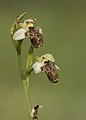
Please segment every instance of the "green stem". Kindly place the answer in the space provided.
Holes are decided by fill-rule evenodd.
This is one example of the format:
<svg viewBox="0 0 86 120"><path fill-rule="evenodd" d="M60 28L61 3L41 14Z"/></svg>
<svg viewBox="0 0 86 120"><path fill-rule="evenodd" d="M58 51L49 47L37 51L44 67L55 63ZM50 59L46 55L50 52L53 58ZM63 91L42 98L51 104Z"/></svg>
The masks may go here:
<svg viewBox="0 0 86 120"><path fill-rule="evenodd" d="M30 95L30 87L29 80L30 76L26 77L28 76L24 76L24 75L21 64L21 54L19 54L17 53L18 60L19 68L21 79L23 81L23 85L26 98L27 107L29 114L29 118L31 113L31 108Z"/></svg>
<svg viewBox="0 0 86 120"><path fill-rule="evenodd" d="M21 52L20 55L17 51L17 56L18 60L19 68L21 80L25 79L24 78L23 69L22 71L22 67L21 63L22 65L21 60Z"/></svg>
<svg viewBox="0 0 86 120"><path fill-rule="evenodd" d="M26 97L27 107L29 114L30 119L31 117L30 118L31 110L32 109L31 106L30 93L30 81L29 77L27 78L25 79L27 80L23 80L23 84Z"/></svg>
<svg viewBox="0 0 86 120"><path fill-rule="evenodd" d="M32 58L33 50L32 46L30 46L28 54L26 66L26 69L25 76L22 69L21 56L21 50L20 48L18 52L17 50L17 54L19 67L21 79L23 82L24 90L26 98L27 106L27 107L29 114L30 119L32 118L30 116L32 107L31 106L30 93L30 77L32 69L31 68L30 72L27 71L27 67L29 70L29 66L30 68L32 63ZM29 74L28 75L28 73L29 73Z"/></svg>

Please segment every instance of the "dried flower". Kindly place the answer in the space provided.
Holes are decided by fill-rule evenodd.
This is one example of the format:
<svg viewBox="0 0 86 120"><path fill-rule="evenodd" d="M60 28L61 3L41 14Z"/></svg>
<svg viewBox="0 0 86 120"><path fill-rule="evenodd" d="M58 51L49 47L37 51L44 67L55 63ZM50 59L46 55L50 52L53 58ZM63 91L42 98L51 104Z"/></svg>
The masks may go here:
<svg viewBox="0 0 86 120"><path fill-rule="evenodd" d="M44 55L40 56L42 57L37 57L37 63L36 61L33 65L33 68L35 73L45 72L50 82L54 83L58 82L59 78L57 71L57 69L61 69L55 64L55 60L54 57L50 54L46 54Z"/></svg>
<svg viewBox="0 0 86 120"><path fill-rule="evenodd" d="M38 28L35 29L34 26L34 22L35 24L36 19L30 19L32 18L29 19L24 21L24 23L22 23L18 21L17 22L21 28L17 31L14 33L13 38L15 40L21 40L29 36L31 43L34 48L38 48L42 46L43 44L42 30L42 29L38 27Z"/></svg>
<svg viewBox="0 0 86 120"><path fill-rule="evenodd" d="M38 109L43 107L41 105L37 105L32 109L31 114L31 118L34 119L38 119L37 114L38 116Z"/></svg>

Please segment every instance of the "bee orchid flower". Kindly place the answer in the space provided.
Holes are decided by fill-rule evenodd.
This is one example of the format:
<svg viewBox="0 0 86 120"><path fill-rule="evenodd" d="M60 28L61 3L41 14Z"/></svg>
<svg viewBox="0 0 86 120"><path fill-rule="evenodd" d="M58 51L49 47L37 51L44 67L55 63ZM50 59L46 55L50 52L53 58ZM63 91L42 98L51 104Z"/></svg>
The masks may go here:
<svg viewBox="0 0 86 120"><path fill-rule="evenodd" d="M43 44L42 30L42 29L38 27L38 28L35 29L34 26L36 19L30 19L32 18L26 20L23 22L25 23L17 22L21 28L17 31L14 33L13 38L15 40L22 40L29 36L31 43L34 48L38 48L42 46Z"/></svg>
<svg viewBox="0 0 86 120"><path fill-rule="evenodd" d="M57 70L61 69L55 64L55 59L54 58L51 54L47 53L48 54L43 55L40 57L35 58L38 60L33 64L33 69L35 73L45 72L45 74L46 74L48 78L51 83L57 83L59 81L59 77L57 71Z"/></svg>
<svg viewBox="0 0 86 120"><path fill-rule="evenodd" d="M31 112L31 118L34 119L38 119L38 115L37 117L38 113L39 108L40 108L44 107L40 105L36 105L35 108L34 106Z"/></svg>

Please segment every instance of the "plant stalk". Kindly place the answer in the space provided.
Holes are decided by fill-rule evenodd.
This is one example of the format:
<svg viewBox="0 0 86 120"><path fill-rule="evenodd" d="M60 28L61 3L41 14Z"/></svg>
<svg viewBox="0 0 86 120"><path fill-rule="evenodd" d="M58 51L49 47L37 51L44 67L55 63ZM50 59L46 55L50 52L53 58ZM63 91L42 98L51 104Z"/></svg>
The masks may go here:
<svg viewBox="0 0 86 120"><path fill-rule="evenodd" d="M27 62L26 63L26 67L25 76L23 70L22 69L21 56L21 48L20 51L17 51L17 56L18 60L19 68L21 79L23 81L23 85L26 98L27 106L27 107L29 114L29 118L31 119L30 115L31 113L32 107L31 106L30 93L30 77L31 73L30 71L28 75L27 68L29 68L31 66L32 62L32 57L33 49L31 45L28 52Z"/></svg>
<svg viewBox="0 0 86 120"><path fill-rule="evenodd" d="M27 106L27 107L29 114L30 119L31 117L30 118L31 110L31 106L30 93L30 78L29 77L24 80L23 81L24 90L26 98Z"/></svg>
<svg viewBox="0 0 86 120"><path fill-rule="evenodd" d="M18 54L17 52L18 61L20 74L21 80L23 81L23 85L26 98L27 108L29 113L29 117L30 119L31 109L30 96L30 87L29 80L30 76L27 77L25 76L24 75L21 64L21 54Z"/></svg>

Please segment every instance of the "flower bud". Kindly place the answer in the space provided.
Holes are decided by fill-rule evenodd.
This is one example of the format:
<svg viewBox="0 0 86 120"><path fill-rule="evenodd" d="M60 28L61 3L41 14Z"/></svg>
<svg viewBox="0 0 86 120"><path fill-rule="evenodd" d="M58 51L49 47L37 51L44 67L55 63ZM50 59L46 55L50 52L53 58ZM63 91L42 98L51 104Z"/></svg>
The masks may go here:
<svg viewBox="0 0 86 120"><path fill-rule="evenodd" d="M32 109L31 114L31 118L34 119L38 119L38 115L37 117L38 114L38 112L39 108L43 108L42 107L41 105L37 105Z"/></svg>

